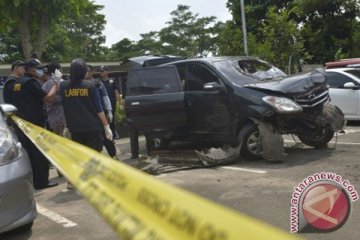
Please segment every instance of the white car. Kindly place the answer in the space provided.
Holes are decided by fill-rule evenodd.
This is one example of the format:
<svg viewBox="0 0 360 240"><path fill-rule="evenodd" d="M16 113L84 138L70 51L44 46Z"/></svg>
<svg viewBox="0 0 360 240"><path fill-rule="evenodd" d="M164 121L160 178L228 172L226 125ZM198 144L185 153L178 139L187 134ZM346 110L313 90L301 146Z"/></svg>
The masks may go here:
<svg viewBox="0 0 360 240"><path fill-rule="evenodd" d="M329 91L332 104L337 106L343 111L346 120L360 120L360 68L336 68L332 69L326 69L327 80L330 87L330 91Z"/></svg>

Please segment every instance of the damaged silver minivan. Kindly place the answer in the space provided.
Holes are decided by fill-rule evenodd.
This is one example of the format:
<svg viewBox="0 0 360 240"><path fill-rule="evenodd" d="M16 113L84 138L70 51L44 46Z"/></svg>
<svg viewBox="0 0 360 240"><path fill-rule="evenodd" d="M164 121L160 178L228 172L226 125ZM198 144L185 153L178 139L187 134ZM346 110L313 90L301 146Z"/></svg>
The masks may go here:
<svg viewBox="0 0 360 240"><path fill-rule="evenodd" d="M309 73L279 80L286 76L283 72L265 61L248 57L212 57L204 58L188 59L169 63L156 67L152 67L130 70L128 74L127 92L125 106L127 122L145 134L149 150L160 142L163 147L173 140L183 140L222 146L226 145L237 146L241 144L240 153L253 159L262 158L272 161L280 161L283 157L283 143L282 134L296 134L302 142L310 146L319 147L327 144L332 138L335 132L341 130L345 123L343 114L337 107L329 104L328 87L324 70L320 69Z"/></svg>

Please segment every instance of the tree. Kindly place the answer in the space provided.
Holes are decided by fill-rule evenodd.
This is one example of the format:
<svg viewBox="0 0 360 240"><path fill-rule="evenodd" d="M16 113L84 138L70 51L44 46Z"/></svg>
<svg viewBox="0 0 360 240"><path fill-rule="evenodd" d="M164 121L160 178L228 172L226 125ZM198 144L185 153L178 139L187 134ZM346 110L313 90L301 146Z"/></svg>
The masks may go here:
<svg viewBox="0 0 360 240"><path fill-rule="evenodd" d="M96 13L103 7L88 0L69 0L65 1L59 0L47 0L46 2L42 0L2 0L0 3L0 14L2 17L0 32L6 35L8 31L17 33L21 43L21 52L23 56L28 59L35 52L41 58L44 52L47 57L52 58L53 56L62 57L66 51L73 52L73 50L68 43L75 43L88 53L93 53L97 54L97 49L93 46L103 43L105 39L100 35L105 23L104 16ZM61 51L61 55L56 50L58 46ZM47 48L52 52L46 52Z"/></svg>
<svg viewBox="0 0 360 240"><path fill-rule="evenodd" d="M261 30L261 26L264 22L266 20L266 16L267 12L270 7L275 7L278 9L282 9L289 8L291 1L287 0L246 0L245 3L245 11L247 28L247 32L254 35L258 41L260 39L263 37L263 33ZM240 29L242 25L240 7L240 0L228 0L226 4L232 15L235 23Z"/></svg>
<svg viewBox="0 0 360 240"><path fill-rule="evenodd" d="M322 63L335 58L335 55L340 56L355 57L359 55L359 45L357 40L359 35L359 0L262 0L249 0L245 2L245 8L248 34L255 36L255 40L264 44L263 40L266 33L263 29L263 25L267 20L268 9L273 7L279 12L287 10L288 14L288 19L297 25L297 29L304 41L304 49L313 57L308 60L312 63ZM240 0L227 0L227 6L232 14L236 26L241 29Z"/></svg>
<svg viewBox="0 0 360 240"><path fill-rule="evenodd" d="M12 62L16 60L17 59L21 59L23 55L22 54L19 50L21 49L21 46L20 37L17 31L9 27L5 27L7 28L2 31L0 31L0 62Z"/></svg>
<svg viewBox="0 0 360 240"><path fill-rule="evenodd" d="M312 62L322 63L334 59L336 54L342 53L339 55L350 57L357 57L359 52L358 47L357 39L360 23L358 18L360 13L359 8L359 2L356 0L294 0L294 11L297 15L299 24L302 24L302 34L305 40L305 46L313 57Z"/></svg>
<svg viewBox="0 0 360 240"><path fill-rule="evenodd" d="M107 60L117 60L121 59L124 60L133 56L137 55L135 42L127 38L125 38L115 44L113 44L107 56Z"/></svg>
<svg viewBox="0 0 360 240"><path fill-rule="evenodd" d="M163 47L161 42L160 41L159 33L155 31L151 31L151 32L143 34L141 34L139 35L143 38L142 39L138 41L135 48L137 49L137 54L140 55L149 54L147 53L156 54L161 54L162 52Z"/></svg>
<svg viewBox="0 0 360 240"><path fill-rule="evenodd" d="M263 23L261 28L263 32L264 37L260 44L270 47L267 51L269 50L273 53L272 56L271 62L277 66L283 69L287 69L289 66L288 72L291 72L294 61L296 58L298 61L302 58L307 58L310 56L305 52L303 40L298 29L298 25L294 22L296 21L290 19L290 15L289 11L276 9L275 7L270 7L266 15L266 19ZM259 51L258 54L262 54Z"/></svg>
<svg viewBox="0 0 360 240"><path fill-rule="evenodd" d="M190 7L185 5L178 5L176 10L173 11L169 14L172 16L171 20L166 23L168 26L160 30L159 35L163 48L167 54L170 54L184 56L206 56L214 50L214 46L217 35L218 34L214 26L215 25L216 17L215 16L198 18L198 14L194 14L190 11Z"/></svg>
<svg viewBox="0 0 360 240"><path fill-rule="evenodd" d="M167 26L158 32L154 31L147 33L141 34L142 39L137 42L134 42L128 39L124 39L113 45L107 57L112 59L116 56L120 59L147 54L162 54L184 56L190 57L193 56L207 56L210 54L216 54L219 50L217 42L222 24L216 21L216 17L215 16L199 18L198 14L194 14L190 11L190 7L185 5L178 5L176 10L173 11L169 14L172 16L171 20L166 23Z"/></svg>
<svg viewBox="0 0 360 240"><path fill-rule="evenodd" d="M241 29L242 28L237 27L234 21L228 21L220 26L219 27L220 31L218 39L218 54L223 55L229 56L238 55L242 55L244 51L243 42L242 43L243 35Z"/></svg>
<svg viewBox="0 0 360 240"><path fill-rule="evenodd" d="M62 60L69 61L75 57L81 57L89 61L95 60L98 61L105 57L106 47L101 46L105 41L105 36L101 35L106 23L104 15L98 13L104 6L94 4L87 0L77 1L77 8L72 8L65 12L59 20L53 27L56 31L52 31L49 35L52 41L48 41L47 47L53 50L48 55L57 53L57 46L66 44L62 52Z"/></svg>

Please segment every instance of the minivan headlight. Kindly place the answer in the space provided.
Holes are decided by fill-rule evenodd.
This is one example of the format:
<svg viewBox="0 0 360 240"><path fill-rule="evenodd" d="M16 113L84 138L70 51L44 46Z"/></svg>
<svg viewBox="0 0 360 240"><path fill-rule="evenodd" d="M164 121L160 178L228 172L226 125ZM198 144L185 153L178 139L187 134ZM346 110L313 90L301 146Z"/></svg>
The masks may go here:
<svg viewBox="0 0 360 240"><path fill-rule="evenodd" d="M19 148L18 144L16 144L13 137L7 132L2 132L0 128L1 135L0 138L0 165L6 164L14 160L18 157L19 153Z"/></svg>
<svg viewBox="0 0 360 240"><path fill-rule="evenodd" d="M273 107L274 107L275 111L279 113L293 113L300 112L303 110L302 107L295 102L287 98L283 97L270 96L266 96L262 98L263 101Z"/></svg>

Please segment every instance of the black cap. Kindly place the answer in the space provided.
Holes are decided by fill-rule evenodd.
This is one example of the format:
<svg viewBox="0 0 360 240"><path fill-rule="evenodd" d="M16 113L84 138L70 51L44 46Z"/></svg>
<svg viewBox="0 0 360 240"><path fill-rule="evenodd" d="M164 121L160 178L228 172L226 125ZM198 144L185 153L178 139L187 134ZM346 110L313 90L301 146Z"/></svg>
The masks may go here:
<svg viewBox="0 0 360 240"><path fill-rule="evenodd" d="M35 59L31 59L26 62L25 63L25 68L32 68L30 67L35 68L40 67L41 64L39 60Z"/></svg>
<svg viewBox="0 0 360 240"><path fill-rule="evenodd" d="M109 68L107 66L103 65L99 68L99 71L109 71Z"/></svg>
<svg viewBox="0 0 360 240"><path fill-rule="evenodd" d="M24 62L20 60L17 60L13 62L11 68L12 72L16 66L25 66L25 63Z"/></svg>

